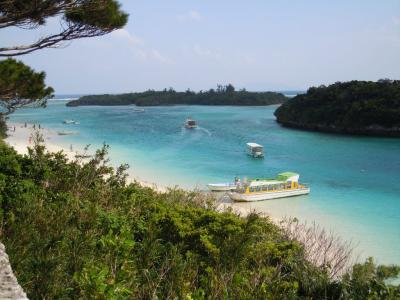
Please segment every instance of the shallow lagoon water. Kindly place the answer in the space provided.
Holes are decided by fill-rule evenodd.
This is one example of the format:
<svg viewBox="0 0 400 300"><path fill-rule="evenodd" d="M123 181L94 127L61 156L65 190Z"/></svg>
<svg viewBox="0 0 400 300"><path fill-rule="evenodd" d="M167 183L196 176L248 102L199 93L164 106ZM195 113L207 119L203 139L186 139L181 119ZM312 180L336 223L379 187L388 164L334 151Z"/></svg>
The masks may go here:
<svg viewBox="0 0 400 300"><path fill-rule="evenodd" d="M115 164L128 163L131 167L131 172L142 179L164 185L205 188L208 182L228 181L235 176L262 177L271 177L282 171L294 171L301 174L301 181L311 184L311 195L239 205L267 211L274 216L295 216L303 220L314 221L357 244L362 257L373 256L381 263L400 263L400 139L345 136L302 131L283 128L276 123L273 114L276 107L188 106L146 107L144 112L135 112L133 106L99 107L95 106L68 108L65 101L50 101L47 109L21 109L11 116L11 122L39 123L51 129L76 131L77 135L57 137L57 142L66 145L92 145L97 148L104 142L111 146L111 159ZM245 142L255 142L265 145L265 160L253 160L245 154ZM193 130L183 129L183 122L188 116L198 120L200 128ZM66 125L61 123L65 118L79 121L81 125Z"/></svg>

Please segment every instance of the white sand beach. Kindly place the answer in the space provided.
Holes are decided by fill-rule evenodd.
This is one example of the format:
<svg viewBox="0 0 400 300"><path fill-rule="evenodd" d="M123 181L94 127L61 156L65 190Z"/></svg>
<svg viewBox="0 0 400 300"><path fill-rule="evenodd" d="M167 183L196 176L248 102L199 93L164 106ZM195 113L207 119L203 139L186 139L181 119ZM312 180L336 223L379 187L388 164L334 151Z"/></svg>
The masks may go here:
<svg viewBox="0 0 400 300"><path fill-rule="evenodd" d="M20 154L28 154L28 147L32 147L34 143L34 135L38 133L43 137L47 151L52 152L57 152L62 151L71 161L78 155L82 155L85 151L83 145L70 145L70 147L61 145L55 141L58 135L57 131L41 126L37 124L9 123L8 126L8 137L4 140ZM216 197L219 203L216 210L221 211L230 210L233 212L242 216L246 216L252 212L256 211L251 205L243 206L243 204L233 202L225 195L217 195ZM129 173L128 182L138 182L143 186L152 188L160 192L166 192L169 187L161 185L160 183L154 182L144 181L136 174ZM259 213L263 215L268 216L276 221L279 221L265 211L257 211Z"/></svg>
<svg viewBox="0 0 400 300"><path fill-rule="evenodd" d="M62 151L70 160L74 160L77 155L81 155L85 153L84 145L76 145L64 146L56 142L55 138L59 133L55 131L45 127L35 124L9 123L8 126L8 137L4 140L20 154L28 154L28 147L32 147L34 144L34 137L36 134L40 134L44 140L44 144L48 152L57 152ZM165 192L168 188L159 184L142 180L138 177L130 174L128 178L128 182L139 182L143 186L152 188L160 192ZM90 150L87 154L91 155Z"/></svg>

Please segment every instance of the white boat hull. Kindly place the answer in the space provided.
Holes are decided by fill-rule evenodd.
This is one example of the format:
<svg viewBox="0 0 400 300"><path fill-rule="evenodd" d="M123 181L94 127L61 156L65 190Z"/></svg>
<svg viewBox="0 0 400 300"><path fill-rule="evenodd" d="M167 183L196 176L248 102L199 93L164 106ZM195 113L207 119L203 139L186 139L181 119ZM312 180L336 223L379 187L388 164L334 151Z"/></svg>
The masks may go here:
<svg viewBox="0 0 400 300"><path fill-rule="evenodd" d="M231 199L235 201L242 202L249 202L267 200L280 198L289 197L308 194L310 193L310 189L309 187L305 187L303 188L296 189L290 190L286 190L270 192L264 192L247 194L234 192L229 192L228 194Z"/></svg>
<svg viewBox="0 0 400 300"><path fill-rule="evenodd" d="M232 183L218 183L214 184L209 184L206 186L210 189L209 190L218 192L219 191L230 191L236 189L236 185L235 185Z"/></svg>

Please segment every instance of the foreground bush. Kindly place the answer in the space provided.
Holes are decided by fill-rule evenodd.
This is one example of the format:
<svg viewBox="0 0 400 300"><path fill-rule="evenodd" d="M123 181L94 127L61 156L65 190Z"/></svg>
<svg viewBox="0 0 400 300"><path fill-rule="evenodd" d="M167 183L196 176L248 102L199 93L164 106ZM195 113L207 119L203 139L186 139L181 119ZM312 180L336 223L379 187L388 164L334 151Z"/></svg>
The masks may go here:
<svg viewBox="0 0 400 300"><path fill-rule="evenodd" d="M398 267L376 267L372 261L354 267L354 272L348 273L341 279L332 279L325 268L312 266L305 258L305 252L301 244L285 237L282 231L267 219L254 214L243 219L232 213L219 213L214 210L211 199L201 194L172 190L166 193L158 193L154 190L125 182L125 165L115 171L106 164L107 147L99 151L90 160L69 162L62 153L46 153L43 146L37 145L25 156L18 155L8 146L0 144L0 166L1 238L6 246L16 276L31 299L369 299L399 299L400 288L385 283L386 279L398 275Z"/></svg>

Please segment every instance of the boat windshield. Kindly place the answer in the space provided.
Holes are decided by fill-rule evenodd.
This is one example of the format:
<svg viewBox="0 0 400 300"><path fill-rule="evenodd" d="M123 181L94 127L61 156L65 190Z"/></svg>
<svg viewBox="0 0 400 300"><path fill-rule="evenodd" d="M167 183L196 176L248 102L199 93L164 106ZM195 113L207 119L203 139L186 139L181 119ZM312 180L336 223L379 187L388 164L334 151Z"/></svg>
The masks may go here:
<svg viewBox="0 0 400 300"><path fill-rule="evenodd" d="M261 147L252 147L252 151L255 152L262 152L263 150L263 148Z"/></svg>
<svg viewBox="0 0 400 300"><path fill-rule="evenodd" d="M193 120L189 120L188 119L187 124L193 126L191 125L196 125L196 122Z"/></svg>

